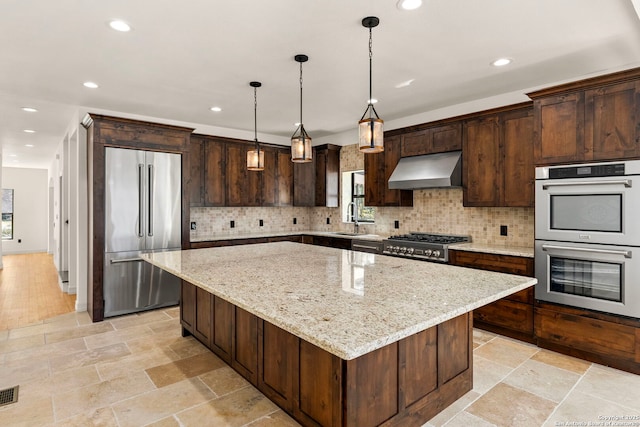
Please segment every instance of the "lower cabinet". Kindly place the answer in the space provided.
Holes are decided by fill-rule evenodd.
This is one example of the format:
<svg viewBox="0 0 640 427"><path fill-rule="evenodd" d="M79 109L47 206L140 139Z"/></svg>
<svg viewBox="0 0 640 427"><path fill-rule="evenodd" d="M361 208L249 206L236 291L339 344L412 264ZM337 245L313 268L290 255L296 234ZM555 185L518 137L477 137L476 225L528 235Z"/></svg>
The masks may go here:
<svg viewBox="0 0 640 427"><path fill-rule="evenodd" d="M192 334L269 398L304 426L338 426L351 427L398 426L422 424L472 389L472 320L470 312L462 315L351 360L344 360L190 283L182 281L181 322L184 336ZM208 325L208 337L204 332Z"/></svg>
<svg viewBox="0 0 640 427"><path fill-rule="evenodd" d="M534 286L474 310L473 318L475 327L531 343L535 342L534 331ZM450 250L450 263L453 265L534 277L533 258L465 251Z"/></svg>

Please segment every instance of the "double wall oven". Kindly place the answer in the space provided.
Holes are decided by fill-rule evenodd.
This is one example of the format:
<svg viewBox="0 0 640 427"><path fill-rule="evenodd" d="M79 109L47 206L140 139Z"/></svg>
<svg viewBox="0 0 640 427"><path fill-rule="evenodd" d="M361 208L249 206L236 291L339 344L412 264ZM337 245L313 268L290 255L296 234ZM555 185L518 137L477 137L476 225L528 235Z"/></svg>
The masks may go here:
<svg viewBox="0 0 640 427"><path fill-rule="evenodd" d="M536 168L535 201L535 240L536 299L611 313L640 318L640 160L616 162L544 167Z"/></svg>

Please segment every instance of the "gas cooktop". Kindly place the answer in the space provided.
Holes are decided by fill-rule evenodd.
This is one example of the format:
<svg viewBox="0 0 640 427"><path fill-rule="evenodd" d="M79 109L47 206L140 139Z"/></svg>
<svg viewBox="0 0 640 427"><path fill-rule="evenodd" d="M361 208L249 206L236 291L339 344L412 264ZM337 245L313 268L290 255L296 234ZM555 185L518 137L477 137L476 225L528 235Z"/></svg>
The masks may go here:
<svg viewBox="0 0 640 427"><path fill-rule="evenodd" d="M383 253L385 254L410 258L433 261L444 262L448 262L448 246L453 244L471 242L471 236L452 235L448 235L432 233L412 232L407 234L392 236L383 241Z"/></svg>

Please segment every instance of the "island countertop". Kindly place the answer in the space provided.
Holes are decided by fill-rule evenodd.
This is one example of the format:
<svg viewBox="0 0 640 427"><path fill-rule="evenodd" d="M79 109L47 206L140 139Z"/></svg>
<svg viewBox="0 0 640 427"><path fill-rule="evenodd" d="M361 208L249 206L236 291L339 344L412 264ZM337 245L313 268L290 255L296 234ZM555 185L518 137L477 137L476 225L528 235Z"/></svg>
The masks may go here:
<svg viewBox="0 0 640 427"><path fill-rule="evenodd" d="M536 284L536 278L511 275L440 264L290 242L272 243L144 254L145 260L345 360L350 360Z"/></svg>

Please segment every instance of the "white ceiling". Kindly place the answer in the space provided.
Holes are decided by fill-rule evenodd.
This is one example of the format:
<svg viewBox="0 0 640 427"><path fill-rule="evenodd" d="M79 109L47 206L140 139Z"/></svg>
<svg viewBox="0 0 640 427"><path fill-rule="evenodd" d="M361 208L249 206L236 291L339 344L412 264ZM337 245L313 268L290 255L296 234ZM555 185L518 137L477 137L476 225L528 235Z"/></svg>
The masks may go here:
<svg viewBox="0 0 640 427"><path fill-rule="evenodd" d="M182 0L1 0L0 5L0 138L4 166L48 168L73 118L83 111L109 112L125 116L189 125L201 132L253 138L253 92L248 83L257 79L264 84L258 91L258 125L260 140L284 144L293 132L299 115L298 65L292 57L301 52L311 57L304 65L304 124L314 141L342 143L350 139L368 99L368 31L361 26L361 18L371 15L380 17L380 25L373 30L374 97L381 101L375 106L389 128L424 122L433 111L457 112L484 98L497 105L525 100L527 90L614 71L640 66L640 24L637 0L426 0L420 9L411 12L398 10L395 0ZM127 21L134 29L127 34L111 30L107 22L116 18ZM506 56L514 59L511 65L499 69L488 64L494 59ZM89 80L101 85L95 90L84 88L82 83ZM396 84L415 78L410 87L396 88ZM24 105L38 108L38 113L22 112ZM217 104L223 111L215 114L208 109ZM23 133L23 129L34 129L34 134Z"/></svg>

